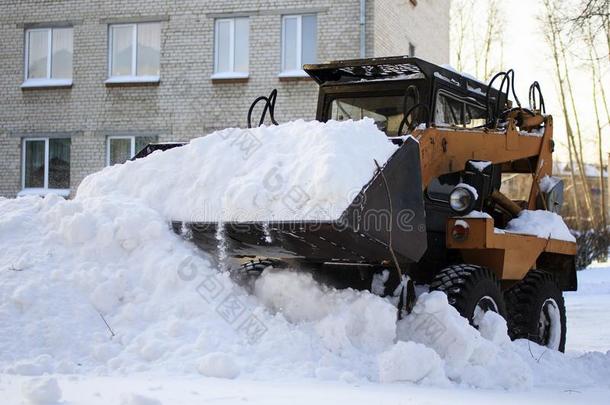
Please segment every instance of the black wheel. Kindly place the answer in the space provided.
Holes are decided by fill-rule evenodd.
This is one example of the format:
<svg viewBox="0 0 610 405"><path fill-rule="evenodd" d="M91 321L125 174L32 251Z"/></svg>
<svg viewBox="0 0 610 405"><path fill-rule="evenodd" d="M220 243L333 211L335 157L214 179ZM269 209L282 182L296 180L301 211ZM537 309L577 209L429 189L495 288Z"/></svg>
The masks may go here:
<svg viewBox="0 0 610 405"><path fill-rule="evenodd" d="M547 272L540 270L531 270L524 279L506 291L505 296L508 312L508 326L509 334L512 339L524 338L549 348L563 352L565 348L566 338L566 319L565 306L562 292L554 276Z"/></svg>
<svg viewBox="0 0 610 405"><path fill-rule="evenodd" d="M467 264L461 264L448 267L440 271L434 278L430 286L430 290L442 291L447 295L449 303L456 308L461 315L469 320L470 324L477 327L484 313L491 310L506 318L505 305L499 282L493 271L484 267Z"/></svg>

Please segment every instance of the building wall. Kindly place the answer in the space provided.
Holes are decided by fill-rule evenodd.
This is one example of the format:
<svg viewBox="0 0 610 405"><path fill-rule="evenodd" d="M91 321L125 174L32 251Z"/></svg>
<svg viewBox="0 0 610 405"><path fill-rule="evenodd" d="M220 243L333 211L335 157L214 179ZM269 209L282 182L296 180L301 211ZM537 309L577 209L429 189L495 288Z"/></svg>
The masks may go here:
<svg viewBox="0 0 610 405"><path fill-rule="evenodd" d="M318 61L324 61L360 57L360 17L359 0L255 0L179 1L149 0L65 1L26 0L4 0L0 6L0 122L0 196L14 197L21 189L21 145L23 136L71 136L71 187L73 192L85 176L104 167L106 162L106 137L112 135L157 134L159 141L186 140L229 126L245 126L248 107L258 95L267 95L274 88L278 89L276 119L281 122L299 118L314 119L318 87L308 78L280 79L281 16L285 14L315 12L318 17ZM108 57L108 23L136 21L149 18L161 20L160 84L135 86L106 86ZM63 89L20 89L24 76L24 28L34 23L53 23L70 22L73 26L73 87ZM245 80L211 80L213 65L214 19L219 16L249 15L250 22L249 78ZM367 25L367 46L377 46L373 29L384 26L369 17ZM387 8L379 5L387 1L368 0L367 13L382 15ZM393 52L394 48L385 45L384 52Z"/></svg>
<svg viewBox="0 0 610 405"><path fill-rule="evenodd" d="M449 64L449 16L450 0L421 0L417 1L405 0L376 0L374 3L373 18L374 31L372 56L378 57L400 55L409 55L409 43L415 44L415 55L410 55L424 58L431 62L439 64Z"/></svg>

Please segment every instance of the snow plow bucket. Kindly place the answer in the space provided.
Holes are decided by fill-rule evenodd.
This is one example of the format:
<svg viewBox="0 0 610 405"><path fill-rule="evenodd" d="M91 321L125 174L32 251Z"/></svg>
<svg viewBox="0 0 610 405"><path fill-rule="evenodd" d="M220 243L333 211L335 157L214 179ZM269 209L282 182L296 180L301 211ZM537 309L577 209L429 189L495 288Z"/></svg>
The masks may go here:
<svg viewBox="0 0 610 405"><path fill-rule="evenodd" d="M419 143L409 136L384 165L362 189L338 219L329 221L226 222L221 224L214 222L173 222L174 231L187 234L197 246L209 252L221 249L223 255L241 258L257 257L284 260L300 260L317 263L334 262L378 264L392 261L390 245L400 263L409 263L418 261L426 250L427 244L419 150Z"/></svg>

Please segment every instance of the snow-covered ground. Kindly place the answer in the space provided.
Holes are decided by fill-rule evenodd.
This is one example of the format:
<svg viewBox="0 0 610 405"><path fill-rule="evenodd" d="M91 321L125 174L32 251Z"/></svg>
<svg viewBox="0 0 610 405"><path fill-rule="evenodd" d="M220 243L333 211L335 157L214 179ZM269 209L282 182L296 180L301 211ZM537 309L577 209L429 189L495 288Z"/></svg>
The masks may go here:
<svg viewBox="0 0 610 405"><path fill-rule="evenodd" d="M227 380L197 377L139 377L126 378L116 377L59 377L57 381L62 391L63 405L188 405L211 404L288 405L335 404L365 405L390 404L462 405L515 404L540 404L559 405L566 404L607 405L610 392L607 388L595 388L535 389L524 391L480 390L457 387L449 388L422 387L408 384L355 384L306 380L265 381ZM8 405L22 404L22 386L27 383L24 377L11 377L0 380L2 403Z"/></svg>
<svg viewBox="0 0 610 405"><path fill-rule="evenodd" d="M568 329L568 337L566 347L567 352L577 352L594 351L605 352L610 350L610 263L594 263L586 270L578 273L578 291L565 293L565 298L567 307Z"/></svg>
<svg viewBox="0 0 610 405"><path fill-rule="evenodd" d="M334 404L342 402L353 404L468 404L505 404L524 403L547 404L607 404L610 397L610 381L596 385L580 385L577 377L572 375L580 370L567 367L555 371L565 373L565 380L551 387L541 386L523 390L477 389L453 385L449 387L422 386L410 383L383 384L370 382L330 381L308 378L296 378L289 376L273 380L255 380L251 378L226 379L206 377L199 375L170 375L160 372L151 372L128 375L99 376L88 374L53 374L48 377L55 379L61 391L61 403L68 405L106 405L110 404L131 405L152 405L156 404L191 405L206 403L227 404L283 405L289 403L294 405L307 404ZM567 352L567 357L575 357L586 351L606 352L610 350L610 263L592 265L590 269L579 273L581 291L567 294L566 298L569 322ZM34 377L0 374L0 403L10 405L34 403L25 400L27 388ZM591 358L590 367L608 371L610 360L602 364ZM545 354L539 361L544 362ZM541 352L534 352L535 357Z"/></svg>

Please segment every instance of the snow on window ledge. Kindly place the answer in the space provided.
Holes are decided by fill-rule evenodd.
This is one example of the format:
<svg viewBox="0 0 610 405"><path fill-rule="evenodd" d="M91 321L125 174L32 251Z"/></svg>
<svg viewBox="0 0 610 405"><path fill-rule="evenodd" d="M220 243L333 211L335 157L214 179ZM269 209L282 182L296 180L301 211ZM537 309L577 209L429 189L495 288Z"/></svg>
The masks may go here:
<svg viewBox="0 0 610 405"><path fill-rule="evenodd" d="M217 72L219 73L214 73L211 77L212 80L220 80L241 79L248 79L249 77L249 73L247 72Z"/></svg>
<svg viewBox="0 0 610 405"><path fill-rule="evenodd" d="M67 87L71 87L73 83L72 79L28 79L22 83L20 87L23 89L32 88L48 88Z"/></svg>
<svg viewBox="0 0 610 405"><path fill-rule="evenodd" d="M160 81L160 77L156 75L154 76L114 76L107 79L104 83L109 85L116 84L147 84L145 83L152 84L158 84Z"/></svg>
<svg viewBox="0 0 610 405"><path fill-rule="evenodd" d="M302 69L298 69L296 70L290 70L281 72L278 76L280 78L305 78L310 76Z"/></svg>
<svg viewBox="0 0 610 405"><path fill-rule="evenodd" d="M67 198L70 194L70 189L59 189L37 188L26 188L18 192L17 196L20 197L34 195L41 196L45 196L51 194L62 196Z"/></svg>

